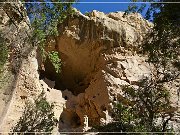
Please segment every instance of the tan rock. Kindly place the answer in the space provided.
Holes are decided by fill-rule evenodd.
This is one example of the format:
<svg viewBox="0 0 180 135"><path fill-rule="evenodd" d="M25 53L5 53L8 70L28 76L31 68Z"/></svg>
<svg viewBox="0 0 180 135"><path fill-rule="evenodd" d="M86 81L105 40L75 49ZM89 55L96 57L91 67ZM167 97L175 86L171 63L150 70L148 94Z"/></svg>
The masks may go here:
<svg viewBox="0 0 180 135"><path fill-rule="evenodd" d="M123 91L121 90L121 86L127 84L134 85L141 79L146 76L150 75L151 71L148 64L145 61L145 57L138 56L135 51L138 49L138 44L142 42L144 35L150 30L153 25L141 17L141 14L131 14L123 17L123 12L105 14L94 10L89 17L85 16L78 12L72 17L67 19L64 23L59 25L60 36L56 38L58 42L58 50L60 53L63 64L60 82L67 90L63 91L63 97L67 96L66 106L60 117L61 121L59 126L61 131L65 128L70 129L83 126L84 116L87 115L89 119L89 126L103 124L112 121L112 116L111 111L113 108L113 103L116 102L118 97L123 97ZM68 123L76 116L78 120L77 123L72 124Z"/></svg>
<svg viewBox="0 0 180 135"><path fill-rule="evenodd" d="M150 31L153 26L153 24L144 19L140 14L134 13L124 16L124 12L118 12L106 14L94 10L88 17L78 11L72 16L67 18L63 23L58 25L59 36L55 38L50 36L46 48L47 51L58 51L62 60L62 71L60 75L55 73L51 65L45 64L43 65L41 60L36 52L36 47L32 47L32 43L22 44L21 39L21 35L25 40L31 33L28 19L24 12L24 18L17 18L19 23L10 27L7 25L9 18L2 8L5 8L9 13L10 11L7 7L13 8L13 4L6 5L1 5L0 14L3 19L0 23L0 30L4 32L2 33L11 32L5 36L14 46L12 57L10 54L11 66L16 75L10 75L10 79L7 79L10 84L7 84L4 91L0 91L0 103L1 107L0 112L0 131L4 132L9 131L12 126L14 126L22 114L26 100L33 102L33 99L44 89L48 101L51 103L55 103L54 113L56 118L59 119L59 127L56 127L54 131L67 131L83 131L84 116L87 115L88 119L88 126L92 126L102 124L106 124L112 121L113 116L112 111L114 104L118 100L125 97L124 93L121 88L122 85L131 85L137 88L137 82L144 77L149 76L151 73L153 66L145 62L147 56L141 56L136 53L139 49L139 44L141 44L146 33ZM171 99L173 105L179 106L179 99L176 94L179 84L179 80L173 84L166 84L166 87L172 86L173 87ZM46 77L39 81L38 66L47 74L54 79L51 80ZM16 7L20 8L23 4L17 3Z"/></svg>
<svg viewBox="0 0 180 135"><path fill-rule="evenodd" d="M60 117L61 121L59 127L60 131L65 129L70 130L75 129L80 130L78 127L82 128L85 114L89 119L89 126L92 126L102 124L106 124L112 121L113 114L111 113L115 102L125 97L124 93L121 88L122 85L131 85L137 89L136 83L144 77L150 76L153 70L153 66L146 63L146 56L138 56L135 51L139 50L138 46L143 40L143 36L150 31L153 26L153 24L142 18L141 14L134 13L124 16L124 12L120 12L105 14L94 10L89 16L85 16L78 12L73 16L69 18L63 23L58 25L60 34L57 38L58 47L57 51L61 54L61 58L63 63L62 72L60 82L67 90L63 91L64 98L66 95L66 105L63 112ZM174 94L175 97L174 104L179 102L177 94ZM73 120L76 116L77 123Z"/></svg>

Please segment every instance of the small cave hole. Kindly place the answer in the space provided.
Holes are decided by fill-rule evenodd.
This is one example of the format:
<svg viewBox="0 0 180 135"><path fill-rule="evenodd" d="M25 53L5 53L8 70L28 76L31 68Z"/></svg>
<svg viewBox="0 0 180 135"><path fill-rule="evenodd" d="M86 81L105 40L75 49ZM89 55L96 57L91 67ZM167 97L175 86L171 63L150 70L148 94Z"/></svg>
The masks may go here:
<svg viewBox="0 0 180 135"><path fill-rule="evenodd" d="M50 92L50 90L51 89L47 88L47 91Z"/></svg>
<svg viewBox="0 0 180 135"><path fill-rule="evenodd" d="M111 115L114 119L115 115L113 112Z"/></svg>
<svg viewBox="0 0 180 135"><path fill-rule="evenodd" d="M46 74L44 70L39 70L39 80L41 80L45 78L46 76Z"/></svg>
<svg viewBox="0 0 180 135"><path fill-rule="evenodd" d="M71 126L78 127L82 124L81 123L80 118L75 112L72 118L72 121L75 122L74 125Z"/></svg>
<svg viewBox="0 0 180 135"><path fill-rule="evenodd" d="M68 97L66 96L63 98L66 100L68 100Z"/></svg>
<svg viewBox="0 0 180 135"><path fill-rule="evenodd" d="M24 100L27 99L27 96L20 96L20 98Z"/></svg>

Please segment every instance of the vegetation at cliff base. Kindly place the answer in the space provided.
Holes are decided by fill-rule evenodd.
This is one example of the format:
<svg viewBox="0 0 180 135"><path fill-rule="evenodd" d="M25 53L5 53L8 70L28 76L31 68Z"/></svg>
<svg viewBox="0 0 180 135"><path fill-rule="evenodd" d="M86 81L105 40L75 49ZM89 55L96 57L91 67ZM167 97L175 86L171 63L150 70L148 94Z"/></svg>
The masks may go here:
<svg viewBox="0 0 180 135"><path fill-rule="evenodd" d="M56 124L57 120L54 117L54 111L53 113L54 104L51 104L47 101L45 96L44 93L41 93L34 101L34 103L29 101L26 102L24 111L18 122L12 129L13 132L24 132L24 133L28 132L31 134L36 134L33 132L51 132Z"/></svg>
<svg viewBox="0 0 180 135"><path fill-rule="evenodd" d="M146 78L142 80L138 83L139 88L135 88L132 86L124 85L122 88L125 94L123 98L114 104L113 114L115 115L114 120L114 122L108 124L103 126L97 126L93 128L94 131L109 132L144 132L144 134L149 134L145 132L171 132L174 130L168 124L171 119L173 118L174 114L175 108L170 105L169 96L170 96L168 90L162 85L164 84L157 84L156 80L154 78L152 79Z"/></svg>
<svg viewBox="0 0 180 135"><path fill-rule="evenodd" d="M121 87L125 94L125 98L119 101L114 109L115 118L113 123L109 123L108 125L94 127L94 131L113 132L163 132L169 132L168 135L172 133L172 128L168 125L170 120L174 117L175 112L177 108L171 106L169 89L163 85L166 83L170 83L179 77L180 73L180 9L180 4L166 3L162 3L168 0L149 0L146 2L162 2L160 3L151 3L146 13L146 19L153 21L154 25L153 29L147 35L145 41L139 46L141 47L139 53L142 54L142 53L148 56L148 62L154 65L154 71L150 77L142 79L138 84L138 89L128 85ZM137 5L136 3L132 3L129 7L125 14L125 15L131 12L139 12L141 13L145 10L146 4ZM134 2L144 2L147 0L131 0ZM170 2L177 2L177 0L173 0Z"/></svg>

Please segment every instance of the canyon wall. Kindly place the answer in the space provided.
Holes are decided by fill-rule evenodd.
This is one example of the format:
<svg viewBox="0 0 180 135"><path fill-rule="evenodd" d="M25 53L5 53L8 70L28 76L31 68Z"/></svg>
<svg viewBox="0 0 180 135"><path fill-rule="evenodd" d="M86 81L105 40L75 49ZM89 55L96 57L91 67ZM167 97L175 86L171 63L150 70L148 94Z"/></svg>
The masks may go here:
<svg viewBox="0 0 180 135"><path fill-rule="evenodd" d="M144 19L139 13L132 13L125 16L123 12L118 12L106 14L97 11L93 11L86 16L77 11L73 16L69 17L62 23L58 27L59 35L56 39L56 44L50 45L50 49L58 51L62 60L62 71L59 79L57 79L56 84L57 89L61 89L64 97L67 101L63 112L60 117L60 131L75 129L83 126L84 116L87 115L89 119L89 124L90 126L110 123L115 114L111 113L115 103L124 99L128 100L122 90L122 85L130 85L136 87L138 81L150 75L153 70L153 65L146 63L147 57L137 53L140 49L140 45L143 41L145 36L152 28L153 24ZM171 91L171 97L172 104L177 108L179 104L178 94L177 94L178 84ZM177 83L179 84L179 79Z"/></svg>
<svg viewBox="0 0 180 135"><path fill-rule="evenodd" d="M137 82L144 77L149 76L151 72L151 66L145 62L145 56L138 56L136 52L139 50L139 44L143 42L143 37L150 31L153 26L153 24L144 19L140 14L134 13L124 16L124 12L119 12L106 14L96 11L90 12L88 17L77 11L74 16L68 18L63 24L59 24L59 35L56 40L57 42L53 49L58 51L63 64L62 71L60 78L55 84L60 84L59 89L63 90L63 95L66 99L66 107L60 117L60 129L64 130L66 128L76 128L83 125L84 115L89 116L89 126L112 122L113 113L112 115L113 104L125 96L121 88L122 85L136 85Z"/></svg>
<svg viewBox="0 0 180 135"><path fill-rule="evenodd" d="M39 79L38 65L38 61L40 58L37 54L37 46L33 43L32 30L30 22L23 4L21 4L18 0L16 1L13 0L8 3L4 2L0 3L0 34L0 38L3 42L3 47L8 46L8 58L5 64L2 72L0 72L0 132L9 132L12 128L17 123L19 119L22 115L25 105L25 101L32 101L44 90L48 101L55 104L55 117L59 118L61 112L63 107L64 101L61 91L58 91L50 88L45 82L47 79Z"/></svg>
<svg viewBox="0 0 180 135"><path fill-rule="evenodd" d="M36 52L36 48L33 44L31 38L31 28L29 20L26 14L26 11L24 7L20 2L16 1L18 3L1 3L0 9L1 21L0 25L1 35L4 40L5 40L4 44L8 47L8 59L5 66L5 72L1 73L3 74L2 82L6 83L2 84L1 95L1 103L3 103L1 107L0 122L0 131L2 132L10 130L11 126L15 124L18 120L22 113L24 105L26 99L30 99L38 93L41 88L39 81L39 77L37 72L37 68Z"/></svg>
<svg viewBox="0 0 180 135"><path fill-rule="evenodd" d="M49 61L41 63L39 51L32 41L32 30L25 9L21 3L1 3L0 8L0 26L1 36L9 48L8 60L5 65L5 71L1 76L1 80L0 97L0 132L9 132L13 125L14 126L22 114L26 100L33 100L40 93L44 90L48 101L55 103L55 117L59 119L58 131L82 131L84 123L84 116L87 115L89 119L89 126L111 123L115 114L113 114L114 103L122 100L127 99L121 87L124 85L129 85L137 87L137 82L143 78L149 76L153 70L153 66L146 62L146 56L137 53L140 49L140 45L143 41L145 36L152 28L153 24L144 19L139 13L133 13L126 15L122 12L117 12L105 14L98 11L93 11L86 16L76 10L74 15L70 16L62 23L58 25L59 36L50 38L52 42L47 43L46 51L58 51L62 62L61 73L57 74ZM177 90L179 84L179 79L171 91L171 100L173 105L177 107L180 105Z"/></svg>

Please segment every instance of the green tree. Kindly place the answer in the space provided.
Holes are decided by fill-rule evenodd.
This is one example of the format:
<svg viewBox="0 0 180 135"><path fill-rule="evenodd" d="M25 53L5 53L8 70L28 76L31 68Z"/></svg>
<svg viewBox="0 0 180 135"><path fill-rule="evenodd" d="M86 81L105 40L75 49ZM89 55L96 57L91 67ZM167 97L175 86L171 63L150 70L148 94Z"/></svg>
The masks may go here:
<svg viewBox="0 0 180 135"><path fill-rule="evenodd" d="M48 53L48 57L53 65L55 69L56 72L59 73L61 68L61 60L59 58L58 52L54 51Z"/></svg>
<svg viewBox="0 0 180 135"><path fill-rule="evenodd" d="M131 100L129 105L132 107L133 117L134 115L136 119L136 123L138 119L138 123L136 124L144 125L145 129L149 132L162 131L164 132L167 131L167 127L168 121L173 117L175 109L177 108L173 108L170 104L169 97L170 96L168 90L164 87L162 83L157 83L158 79L157 81L156 78L150 78L152 79L146 78L139 82L138 89L136 89L131 86L124 86L123 89L125 93L127 99ZM157 118L161 118L161 123L157 126L156 120Z"/></svg>
<svg viewBox="0 0 180 135"><path fill-rule="evenodd" d="M122 131L126 132L131 131L138 132L136 131L154 132L159 131L163 132L172 130L167 127L168 123L172 118L176 109L170 105L169 96L169 92L170 90L164 87L164 83L169 83L178 78L180 74L180 36L180 5L178 4L155 3L151 3L146 13L146 19L153 21L154 25L152 31L148 33L144 43L140 45L140 49L139 53L143 53L148 55L148 61L154 65L154 70L153 75L139 82L138 89L136 89L130 86L124 86L123 89L125 93L126 97L125 99L129 99L128 104L123 104L123 100L118 102L119 103L115 109L115 118L116 122L107 125L96 129L99 131ZM141 13L145 11L146 4L141 4L140 6L135 3L129 5L129 7L126 13L133 12L139 12ZM153 2L167 2L167 0L131 0L134 2L146 2L144 1ZM160 117L162 121L157 125L156 119ZM177 0L173 0L170 2L178 2ZM128 126L129 124L128 128L123 128Z"/></svg>
<svg viewBox="0 0 180 135"><path fill-rule="evenodd" d="M142 53L148 54L149 58L148 61L152 63L153 63L156 68L157 73L156 74L158 77L161 76L161 81L167 82L176 79L180 74L180 36L179 38L180 32L180 5L176 3L175 4L171 3L162 3L164 2L168 2L168 0L133 0L131 1L138 2L146 1L151 2L162 2L160 3L150 3L150 5L146 12L146 19L152 20L154 24L152 31L147 34L147 38L141 46L141 53L144 52ZM144 4L140 5L139 7L136 3L132 3L134 4L130 5L129 10L126 11L129 12L143 12L146 5ZM178 2L178 0L171 0L171 2Z"/></svg>
<svg viewBox="0 0 180 135"><path fill-rule="evenodd" d="M152 63L154 66L154 70L153 77L155 81L152 83L158 86L163 86L164 83L172 83L172 82L180 77L180 5L176 3L164 3L170 1L166 0L149 0L147 1L154 2L162 2L160 3L150 3L150 5L146 13L146 18L152 20L154 24L154 26L152 30L146 37L143 44L139 45L141 46L141 54L143 51L143 53L148 55L148 62ZM132 7L133 7L135 12L138 12L138 7L135 2ZM171 2L178 2L178 0L171 0ZM177 88L177 93L179 93L180 89ZM166 90L170 91L172 90L168 89ZM141 4L140 9L142 6ZM136 3L137 0L135 0ZM138 0L141 1L143 0Z"/></svg>
<svg viewBox="0 0 180 135"><path fill-rule="evenodd" d="M53 65L57 73L59 72L61 67L61 63L57 63L57 61L61 62L60 61L59 55L51 55L52 53L55 54L54 52L46 52L45 47L48 41L47 38L50 37L54 37L58 35L58 23L60 23L68 16L74 13L74 11L71 6L75 1L76 0L69 0L65 1L59 0L23 0L24 3L26 7L28 16L29 16L33 30L33 41L34 45L38 45L39 48L42 56L43 61L45 61L47 57L48 58L49 58ZM56 59L55 63L53 63L54 61L54 59ZM58 56L58 61L56 56ZM57 50L56 53L58 53ZM56 68L58 67L59 69Z"/></svg>
<svg viewBox="0 0 180 135"><path fill-rule="evenodd" d="M142 80L141 80L138 85L139 87L135 89L134 87L127 85L123 86L122 89L125 93L125 97L118 101L115 105L113 112L115 116L114 118L114 122L108 124L103 126L96 126L91 130L93 131L110 132L167 132L171 133L172 132L172 128L168 125L169 121L173 118L175 109L177 108L173 108L170 104L169 97L169 93L165 87L161 84L157 84L156 80L153 77L153 79L146 78ZM159 120L158 122L156 121Z"/></svg>
<svg viewBox="0 0 180 135"><path fill-rule="evenodd" d="M30 134L36 134L33 132L51 132L57 121L54 117L54 111L53 113L54 104L49 104L51 103L47 102L46 98L44 95L44 93L42 93L35 99L34 103L28 102L26 102L24 111L17 124L12 129L13 132L22 132L26 133L31 132Z"/></svg>

